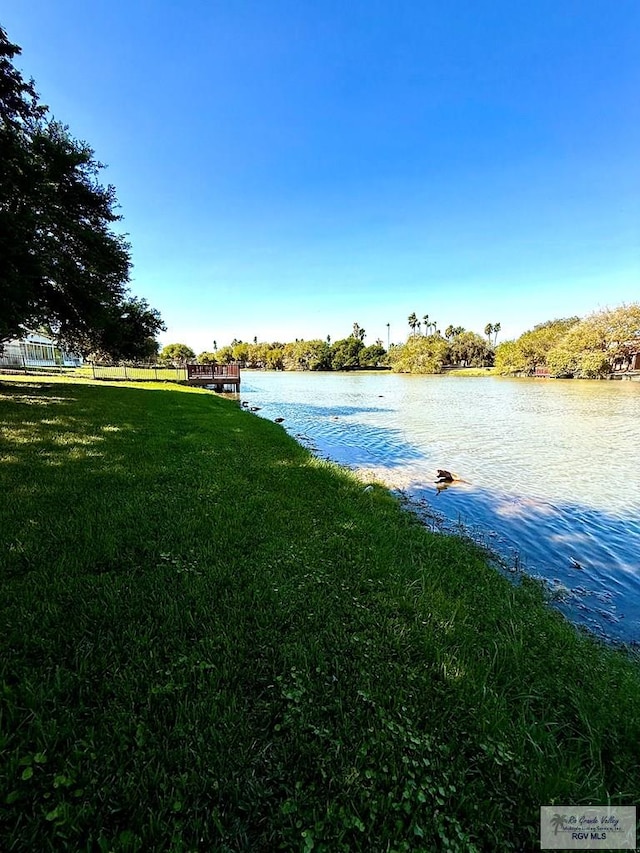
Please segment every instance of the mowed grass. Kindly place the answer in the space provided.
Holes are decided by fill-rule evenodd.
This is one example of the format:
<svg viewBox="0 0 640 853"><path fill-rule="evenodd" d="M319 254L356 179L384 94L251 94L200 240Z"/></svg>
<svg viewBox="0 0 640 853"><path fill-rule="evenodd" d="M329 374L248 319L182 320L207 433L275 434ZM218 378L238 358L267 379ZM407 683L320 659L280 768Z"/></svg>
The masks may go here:
<svg viewBox="0 0 640 853"><path fill-rule="evenodd" d="M1 579L0 616L0 850L201 851L320 851L535 850L540 804L636 804L640 797L640 675L637 663L582 636L545 605L539 587L525 579L516 587L487 565L482 553L466 542L429 533L381 487L366 491L351 475L312 457L281 429L208 392L175 387L28 381L21 378L0 382Z"/></svg>

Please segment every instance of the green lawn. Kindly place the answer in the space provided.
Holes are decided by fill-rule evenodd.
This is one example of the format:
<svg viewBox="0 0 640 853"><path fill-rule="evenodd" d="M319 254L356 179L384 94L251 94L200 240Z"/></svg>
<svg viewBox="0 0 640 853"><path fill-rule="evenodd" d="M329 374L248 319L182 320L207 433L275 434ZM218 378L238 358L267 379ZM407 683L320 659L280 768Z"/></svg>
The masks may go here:
<svg viewBox="0 0 640 853"><path fill-rule="evenodd" d="M309 455L282 430L209 392L169 385L113 385L3 377L0 383L0 544L2 588L0 599L0 851L323 851L534 850L540 804L637 803L640 798L640 669L637 663L582 636L544 603L538 586L525 579L516 587L487 565L481 553L463 540L430 534L381 487L366 491L354 477Z"/></svg>

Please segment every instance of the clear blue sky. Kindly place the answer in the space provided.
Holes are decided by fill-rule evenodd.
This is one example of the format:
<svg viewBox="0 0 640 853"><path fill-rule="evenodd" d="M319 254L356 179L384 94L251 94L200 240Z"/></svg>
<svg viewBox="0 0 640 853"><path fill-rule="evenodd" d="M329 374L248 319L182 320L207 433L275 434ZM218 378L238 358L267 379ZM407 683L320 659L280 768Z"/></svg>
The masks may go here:
<svg viewBox="0 0 640 853"><path fill-rule="evenodd" d="M367 343L377 339L404 340L410 312L428 313L443 330L450 322L481 332L487 322L501 321L503 338L515 336L540 321L640 299L640 3L636 0L386 0L318 0L312 4L295 0L91 0L3 0L0 22L24 51L17 63L58 117L109 166L103 178L115 185L133 250L133 290L160 310L169 328L161 342L186 342L197 351L238 338L275 340L348 335L355 320L367 330Z"/></svg>

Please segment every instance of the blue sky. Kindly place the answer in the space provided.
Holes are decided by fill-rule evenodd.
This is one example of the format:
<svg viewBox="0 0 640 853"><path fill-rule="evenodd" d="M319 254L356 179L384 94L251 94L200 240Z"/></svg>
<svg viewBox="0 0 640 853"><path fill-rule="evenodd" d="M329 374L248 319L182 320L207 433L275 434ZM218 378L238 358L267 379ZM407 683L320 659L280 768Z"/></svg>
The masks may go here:
<svg viewBox="0 0 640 853"><path fill-rule="evenodd" d="M443 330L450 322L481 332L487 322L502 322L502 338L513 337L538 322L640 299L640 8L638 0L437 0L404 2L229 0L225 2L104 0L4 0L0 22L24 51L16 64L35 81L44 102L109 165L103 179L115 185L132 245L132 289L160 310L169 328L161 342L183 341L199 351L237 339L279 340L348 335L355 320L367 330L367 340L406 337L408 313L429 314Z"/></svg>

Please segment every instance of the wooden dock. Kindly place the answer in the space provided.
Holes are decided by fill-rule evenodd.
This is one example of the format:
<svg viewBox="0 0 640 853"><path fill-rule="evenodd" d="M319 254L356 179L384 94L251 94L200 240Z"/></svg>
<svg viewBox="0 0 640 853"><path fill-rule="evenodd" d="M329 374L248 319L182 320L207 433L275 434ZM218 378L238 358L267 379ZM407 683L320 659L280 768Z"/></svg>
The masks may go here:
<svg viewBox="0 0 640 853"><path fill-rule="evenodd" d="M239 391L241 381L239 364L233 363L228 364L186 364L187 377L186 382L191 385L204 386L214 386L216 391L220 391L224 390L225 386L230 386L232 390Z"/></svg>

